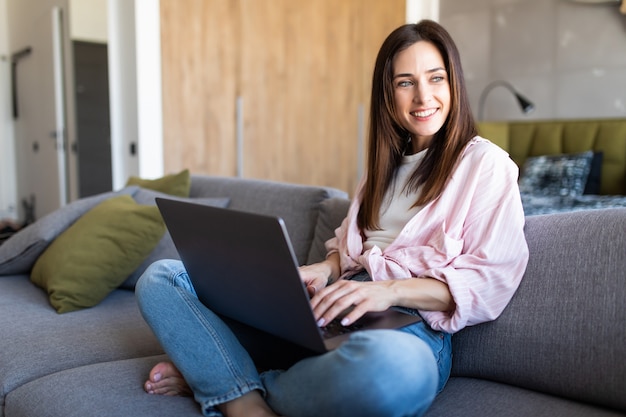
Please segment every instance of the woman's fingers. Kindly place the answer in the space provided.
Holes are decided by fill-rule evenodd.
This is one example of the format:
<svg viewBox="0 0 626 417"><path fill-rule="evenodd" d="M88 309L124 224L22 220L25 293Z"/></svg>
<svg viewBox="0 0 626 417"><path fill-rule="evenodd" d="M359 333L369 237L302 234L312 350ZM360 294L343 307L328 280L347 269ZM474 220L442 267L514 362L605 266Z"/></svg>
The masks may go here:
<svg viewBox="0 0 626 417"><path fill-rule="evenodd" d="M369 311L382 311L389 307L386 303L383 290L384 286L379 283L348 281L340 281L318 292L312 300L312 304L315 316L320 326L324 326L337 317L342 317L342 324L347 325L352 323L357 320Z"/></svg>

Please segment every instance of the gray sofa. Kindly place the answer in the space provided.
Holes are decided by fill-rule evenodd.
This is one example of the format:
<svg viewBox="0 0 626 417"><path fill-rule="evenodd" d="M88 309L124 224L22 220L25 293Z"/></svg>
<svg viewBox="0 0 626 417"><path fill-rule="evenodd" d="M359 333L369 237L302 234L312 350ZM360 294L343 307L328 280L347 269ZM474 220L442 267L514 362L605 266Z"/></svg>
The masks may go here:
<svg viewBox="0 0 626 417"><path fill-rule="evenodd" d="M626 363L624 359L626 336L626 208L528 217L526 230L531 256L526 275L511 304L497 321L463 330L453 337L455 351L452 379L426 415L430 416L617 416L626 414ZM33 260L60 232L97 203L117 193L128 193L141 203L149 203L155 196L135 186L120 191L77 201L18 233L0 248L0 417L37 416L200 416L199 408L191 398L150 396L141 387L152 365L167 358L138 312L132 288L137 275L149 262L164 256L176 256L167 234L149 257L127 281L94 307L60 315L49 305L47 294L28 280ZM314 262L324 257L323 243L342 219L348 207L347 194L333 189L242 179L193 176L190 197L227 199L229 208L281 215L285 221L299 262Z"/></svg>

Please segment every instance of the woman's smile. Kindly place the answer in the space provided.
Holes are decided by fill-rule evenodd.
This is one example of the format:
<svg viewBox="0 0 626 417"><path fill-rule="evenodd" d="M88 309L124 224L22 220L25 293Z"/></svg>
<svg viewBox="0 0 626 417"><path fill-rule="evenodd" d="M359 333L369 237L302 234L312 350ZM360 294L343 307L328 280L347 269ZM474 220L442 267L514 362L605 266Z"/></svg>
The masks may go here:
<svg viewBox="0 0 626 417"><path fill-rule="evenodd" d="M418 41L397 54L393 62L394 72L394 95L396 111L396 116L402 125L411 135L418 149L427 148L434 134L439 131L444 124L450 111L451 99L449 80L443 59L439 51L432 43L425 41Z"/></svg>

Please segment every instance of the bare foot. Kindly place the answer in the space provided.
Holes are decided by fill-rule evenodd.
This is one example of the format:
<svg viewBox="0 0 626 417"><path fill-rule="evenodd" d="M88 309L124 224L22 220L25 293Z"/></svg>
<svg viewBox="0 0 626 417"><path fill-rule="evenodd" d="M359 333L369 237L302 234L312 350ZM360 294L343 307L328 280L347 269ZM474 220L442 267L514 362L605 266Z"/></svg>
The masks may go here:
<svg viewBox="0 0 626 417"><path fill-rule="evenodd" d="M150 394L154 394L170 396L192 396L192 392L182 375L174 365L170 362L160 362L152 368L149 375L149 379L145 382L144 387L145 391Z"/></svg>
<svg viewBox="0 0 626 417"><path fill-rule="evenodd" d="M149 379L145 382L144 387L145 391L149 394L153 394L169 396L192 396L192 392L181 373L178 370L172 362L160 362L154 366L150 372ZM226 403L221 404L217 406L225 416L266 417L280 417L271 410L258 391L251 391L244 395Z"/></svg>

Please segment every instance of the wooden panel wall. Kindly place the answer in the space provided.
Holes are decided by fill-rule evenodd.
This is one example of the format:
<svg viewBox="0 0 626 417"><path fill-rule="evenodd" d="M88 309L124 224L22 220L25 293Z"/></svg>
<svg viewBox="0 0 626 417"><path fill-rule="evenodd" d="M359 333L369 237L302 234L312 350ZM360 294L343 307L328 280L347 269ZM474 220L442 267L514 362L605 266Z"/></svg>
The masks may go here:
<svg viewBox="0 0 626 417"><path fill-rule="evenodd" d="M247 177L332 186L352 192L358 179L358 113L360 105L367 109L371 73L376 53L383 39L391 30L404 22L405 0L380 1L368 0L161 0L165 169L168 173L187 167L194 173L236 175L236 129L235 104L237 96L243 99L243 175Z"/></svg>
<svg viewBox="0 0 626 417"><path fill-rule="evenodd" d="M238 46L238 28L234 23L238 17L238 9L230 1L210 0L161 0L163 98L164 158L166 173L188 168L194 173L207 173L233 176L235 163L235 115L234 111L237 92L237 55L231 52Z"/></svg>

